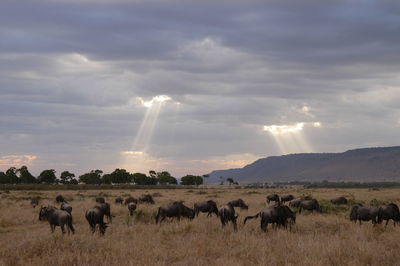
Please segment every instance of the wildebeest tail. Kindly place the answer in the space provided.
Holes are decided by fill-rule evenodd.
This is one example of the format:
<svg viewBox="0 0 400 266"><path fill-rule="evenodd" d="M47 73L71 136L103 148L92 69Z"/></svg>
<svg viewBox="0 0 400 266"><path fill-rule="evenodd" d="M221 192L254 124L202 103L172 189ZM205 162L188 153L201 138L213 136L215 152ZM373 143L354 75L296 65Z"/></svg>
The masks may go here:
<svg viewBox="0 0 400 266"><path fill-rule="evenodd" d="M257 214L253 216L249 216L245 217L244 224L245 224L248 219L252 219L257 218L260 216L260 212L258 213Z"/></svg>

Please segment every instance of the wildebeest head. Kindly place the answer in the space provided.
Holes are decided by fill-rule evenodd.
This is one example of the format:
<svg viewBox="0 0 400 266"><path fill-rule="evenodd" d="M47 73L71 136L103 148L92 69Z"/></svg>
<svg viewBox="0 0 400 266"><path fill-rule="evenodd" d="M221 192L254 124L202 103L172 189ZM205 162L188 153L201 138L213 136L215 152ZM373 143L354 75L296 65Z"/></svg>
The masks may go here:
<svg viewBox="0 0 400 266"><path fill-rule="evenodd" d="M356 205L352 207L349 217L350 219L350 221L356 221L357 219L357 212L359 207L361 206L358 205Z"/></svg>
<svg viewBox="0 0 400 266"><path fill-rule="evenodd" d="M51 212L55 210L55 207L49 206L44 206L46 207L41 206L41 208L39 212L39 221L47 220L48 217Z"/></svg>

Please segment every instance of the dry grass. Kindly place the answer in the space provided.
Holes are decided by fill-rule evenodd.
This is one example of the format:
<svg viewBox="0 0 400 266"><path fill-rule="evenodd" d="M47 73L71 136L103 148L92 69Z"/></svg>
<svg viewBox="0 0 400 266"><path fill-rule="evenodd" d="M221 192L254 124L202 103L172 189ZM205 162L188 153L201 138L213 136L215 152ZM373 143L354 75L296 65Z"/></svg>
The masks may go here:
<svg viewBox="0 0 400 266"><path fill-rule="evenodd" d="M0 194L0 265L194 265L400 265L399 245L400 227L393 227L392 223L385 229L382 225L374 228L369 222L360 227L347 219L348 207L336 208L327 203L330 198L343 195L356 201L368 204L374 199L378 202L394 202L400 205L400 189L390 189L372 191L357 189L298 189L294 190L240 189L194 189L190 190L161 190L63 191L14 191ZM296 225L291 232L279 229L275 231L271 229L266 233L261 232L258 221L249 221L244 227L243 220L246 215L253 215L265 206L265 196L273 191L282 194L292 193L296 196L311 195L321 201L327 213L319 214L304 213L298 216ZM186 205L192 206L194 202L206 200L214 198L220 206L230 200L240 198L244 199L250 206L248 211L239 211L239 223L238 232L234 232L230 226L223 230L217 217L207 218L204 213L194 220L169 221L161 225L155 225L152 216L160 205L175 200L184 200ZM73 207L74 224L77 230L76 235L62 235L59 227L52 235L47 222L38 222L38 209L33 209L29 204L29 197L41 197L41 204L56 204L52 201L59 192L65 195ZM94 205L94 198L101 194L112 204L112 213L116 216L104 237L91 234L83 212ZM144 193L157 193L156 205L138 205L138 218L129 217L127 207L114 204L114 198L118 196L138 196Z"/></svg>

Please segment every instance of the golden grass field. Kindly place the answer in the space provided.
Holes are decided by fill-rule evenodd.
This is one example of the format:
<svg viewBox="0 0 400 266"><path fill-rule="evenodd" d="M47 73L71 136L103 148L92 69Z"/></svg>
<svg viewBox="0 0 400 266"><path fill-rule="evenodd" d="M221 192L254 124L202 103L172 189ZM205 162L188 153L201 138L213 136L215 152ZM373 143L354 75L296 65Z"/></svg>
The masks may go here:
<svg viewBox="0 0 400 266"><path fill-rule="evenodd" d="M386 229L383 224L375 227L368 221L361 226L348 221L349 206L343 207L333 207L327 200L342 195L368 205L373 198L375 203L392 202L400 205L400 189L382 189L377 191L365 189L205 189L131 190L43 191L0 191L0 265L400 265L400 226L394 227L392 221ZM272 193L302 195L311 195L320 201L325 209L326 213L298 213L296 223L291 232L283 229L274 230L269 226L268 232L264 233L260 229L259 220L252 220L243 225L244 216L255 214L266 205L265 196ZM250 206L248 211L238 209L238 231L234 232L231 225L222 230L220 222L215 216L207 218L202 212L195 220L168 221L160 225L155 224L152 215L160 205L177 200L184 200L184 204L190 207L196 202L211 199L215 200L219 206L240 197ZM34 209L30 205L28 198L38 196L42 198L40 204L49 204L59 207L54 201L57 194L63 194L72 206L74 223L77 232L73 235L62 235L59 226L52 235L48 223L38 221L38 213L40 206ZM111 212L115 217L103 238L97 233L92 235L84 216L85 210L95 205L95 196L103 195L111 205ZM137 218L130 218L126 206L115 205L114 200L117 196L127 197L129 195L136 197L145 193L159 193L155 205L138 204L137 212L143 214Z"/></svg>

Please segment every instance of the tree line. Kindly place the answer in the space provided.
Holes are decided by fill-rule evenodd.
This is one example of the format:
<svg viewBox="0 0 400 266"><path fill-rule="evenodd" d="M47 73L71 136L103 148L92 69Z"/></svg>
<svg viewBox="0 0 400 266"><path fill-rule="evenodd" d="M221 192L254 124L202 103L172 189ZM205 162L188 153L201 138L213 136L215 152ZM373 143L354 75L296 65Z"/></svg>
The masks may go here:
<svg viewBox="0 0 400 266"><path fill-rule="evenodd" d="M178 180L167 171L157 172L153 170L150 170L148 175L141 173L131 173L124 169L117 168L111 173L104 174L102 170L97 169L81 175L76 178L75 174L68 171L63 171L58 178L54 169L48 169L44 170L36 177L30 173L27 166L23 166L19 168L11 167L5 172L0 171L0 184L77 184L81 183L86 184L125 184L148 185L165 185L169 184L174 185L178 185ZM191 175L187 175L180 178L180 185L195 185L197 186L203 184L203 178L209 177L206 175L201 176Z"/></svg>

